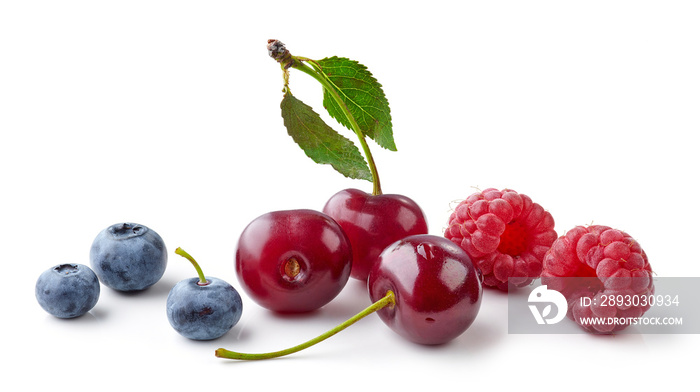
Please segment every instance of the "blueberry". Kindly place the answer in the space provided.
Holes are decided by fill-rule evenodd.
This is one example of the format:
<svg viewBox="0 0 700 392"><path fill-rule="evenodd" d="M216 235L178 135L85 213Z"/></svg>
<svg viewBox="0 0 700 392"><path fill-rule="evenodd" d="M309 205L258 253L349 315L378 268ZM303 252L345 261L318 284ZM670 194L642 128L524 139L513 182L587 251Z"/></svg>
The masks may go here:
<svg viewBox="0 0 700 392"><path fill-rule="evenodd" d="M172 327L183 336L195 340L211 340L221 337L237 324L241 317L242 311L242 301L238 291L225 281L214 277L206 277L196 261L186 252L178 247L175 253L188 259L194 266L200 277L185 279L177 283L170 291L166 301L166 309L167 317Z"/></svg>
<svg viewBox="0 0 700 392"><path fill-rule="evenodd" d="M164 241L156 232L143 225L132 223L119 223L108 227L99 233L93 241L90 251L90 262L92 267L102 283L113 289L121 291L138 291L143 290L153 285L160 280L165 271L167 263L167 255Z"/></svg>
<svg viewBox="0 0 700 392"><path fill-rule="evenodd" d="M238 292L228 282L212 277L206 277L208 284L199 286L199 278L191 278L180 281L171 289L166 301L167 317L172 327L184 337L195 340L211 340L222 336L230 330L240 319L242 312L242 301Z"/></svg>
<svg viewBox="0 0 700 392"><path fill-rule="evenodd" d="M97 303L100 293L100 285L97 275L88 267L81 264L60 264L45 271L40 275L36 283L35 292L37 300L43 309L54 316L60 318L73 318L81 316L91 310Z"/></svg>

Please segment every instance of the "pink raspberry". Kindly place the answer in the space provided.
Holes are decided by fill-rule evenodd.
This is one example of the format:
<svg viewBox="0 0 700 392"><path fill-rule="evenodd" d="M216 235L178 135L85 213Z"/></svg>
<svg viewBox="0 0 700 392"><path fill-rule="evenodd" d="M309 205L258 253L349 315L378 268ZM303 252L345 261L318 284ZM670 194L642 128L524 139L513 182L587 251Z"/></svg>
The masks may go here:
<svg viewBox="0 0 700 392"><path fill-rule="evenodd" d="M507 291L509 283L517 287L526 286L541 275L543 257L557 237L552 216L538 204L533 202L529 197L509 189L500 190L489 188L471 195L457 206L449 219L448 227L445 232L445 237L456 243L468 253L484 277L484 285Z"/></svg>
<svg viewBox="0 0 700 392"><path fill-rule="evenodd" d="M569 303L568 316L587 331L597 333L611 333L627 328L630 318L641 317L649 308L649 302L644 300L644 296L652 295L654 291L651 268L647 256L638 242L625 232L600 225L577 226L556 240L545 256L543 263L542 283L564 295ZM594 325L590 320L594 317L599 318Z"/></svg>

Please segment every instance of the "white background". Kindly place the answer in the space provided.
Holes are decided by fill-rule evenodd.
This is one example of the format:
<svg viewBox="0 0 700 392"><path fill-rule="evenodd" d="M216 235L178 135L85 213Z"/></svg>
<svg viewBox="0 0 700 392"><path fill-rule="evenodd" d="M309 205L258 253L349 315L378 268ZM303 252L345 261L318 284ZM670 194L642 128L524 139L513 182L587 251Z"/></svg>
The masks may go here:
<svg viewBox="0 0 700 392"><path fill-rule="evenodd" d="M348 179L309 160L287 135L280 116L282 73L266 51L267 38L281 39L293 54L317 59L338 54L364 63L382 84L391 106L397 152L383 151L371 141L385 193L402 193L416 200L428 215L431 234L441 235L453 204L478 189L507 187L526 194L553 214L559 235L577 225L604 224L627 231L643 245L657 276L700 276L697 241L699 219L697 133L700 128L700 4L694 1L509 1L353 2L113 1L26 1L3 1L0 6L0 234L4 272L2 324L3 382L42 386L71 385L73 390L185 390L190 387L227 388L282 387L303 390L434 388L545 388L669 387L668 381L696 380L689 354L700 349L698 335L512 335L507 332L507 296L486 290L479 317L467 332L445 347L423 347L406 342L372 316L318 346L285 359L244 363L214 358L217 347L254 352L281 349L317 335L370 304L364 287L353 279L335 301L315 313L296 317L274 316L245 297L242 321L226 336L213 342L193 342L181 337L168 324L164 309L167 292L178 281L196 274L188 262L171 252L179 245L196 257L208 275L220 277L239 287L232 264L237 237L249 221L267 211L300 208L321 209L330 195L349 186L371 191L371 183ZM161 282L139 295L123 295L104 287L98 304L87 316L61 321L42 311L33 295L38 274L57 263L88 263L89 246L99 230L123 220L145 224L162 235L172 256ZM308 76L292 70L291 86L296 96L322 113L320 87Z"/></svg>

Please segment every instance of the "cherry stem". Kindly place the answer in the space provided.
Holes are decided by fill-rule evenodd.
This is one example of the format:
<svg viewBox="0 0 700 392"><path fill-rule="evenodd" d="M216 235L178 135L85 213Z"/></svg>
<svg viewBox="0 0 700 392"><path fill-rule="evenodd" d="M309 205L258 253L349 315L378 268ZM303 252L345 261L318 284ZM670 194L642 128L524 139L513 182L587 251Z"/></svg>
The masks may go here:
<svg viewBox="0 0 700 392"><path fill-rule="evenodd" d="M290 93L289 85L289 76L288 69L293 68L303 72L316 79L331 96L341 109L350 124L351 128L358 138L366 158L372 176L373 188L373 195L378 195L382 194L381 186L377 168L364 134L356 120L341 97L337 87L323 71L320 67L317 62L308 58L291 55L281 42L272 39L268 43L268 50L271 46L269 44L273 43L275 50L270 54L274 59L280 63L283 71L284 81L284 93ZM311 66L305 64L304 62L308 62Z"/></svg>
<svg viewBox="0 0 700 392"><path fill-rule="evenodd" d="M175 251L175 253L189 260L192 264L196 270L199 277L198 285L202 286L210 284L209 283L204 275L202 270L199 265L192 256L182 249L183 248L178 247Z"/></svg>
<svg viewBox="0 0 700 392"><path fill-rule="evenodd" d="M292 67L301 71L315 78L333 98L344 113L357 137L366 157L372 175L373 183L373 195L378 195L382 194L377 168L364 134L361 130L358 123L341 97L336 86L332 83L328 77L314 61L307 58L292 56L295 61L292 63ZM306 61L312 64L312 68L306 65L301 61Z"/></svg>
<svg viewBox="0 0 700 392"><path fill-rule="evenodd" d="M329 338L367 316L387 306L392 307L395 305L395 295L390 289L385 296L354 316L330 330L306 342L287 349L273 352L253 354L236 352L221 348L215 350L215 356L220 358L244 360L259 360L275 358L295 353L312 346Z"/></svg>

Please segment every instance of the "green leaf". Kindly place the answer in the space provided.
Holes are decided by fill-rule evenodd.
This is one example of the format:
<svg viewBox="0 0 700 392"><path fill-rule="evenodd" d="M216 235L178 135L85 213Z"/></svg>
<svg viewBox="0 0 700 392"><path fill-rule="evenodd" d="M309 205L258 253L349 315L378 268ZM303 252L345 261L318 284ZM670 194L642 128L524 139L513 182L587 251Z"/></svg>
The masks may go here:
<svg viewBox="0 0 700 392"><path fill-rule="evenodd" d="M330 57L316 62L332 84L336 86L341 98L358 124L363 134L372 139L380 146L392 151L396 151L392 128L390 109L381 85L367 69L364 65L346 58ZM329 92L324 90L323 105L332 117L348 128L352 129L345 115Z"/></svg>
<svg viewBox="0 0 700 392"><path fill-rule="evenodd" d="M284 124L289 134L311 159L320 164L329 164L336 170L345 176L351 178L372 181L372 175L364 158L355 144L328 126L312 108L293 96L291 93L286 93L281 103L281 107Z"/></svg>

